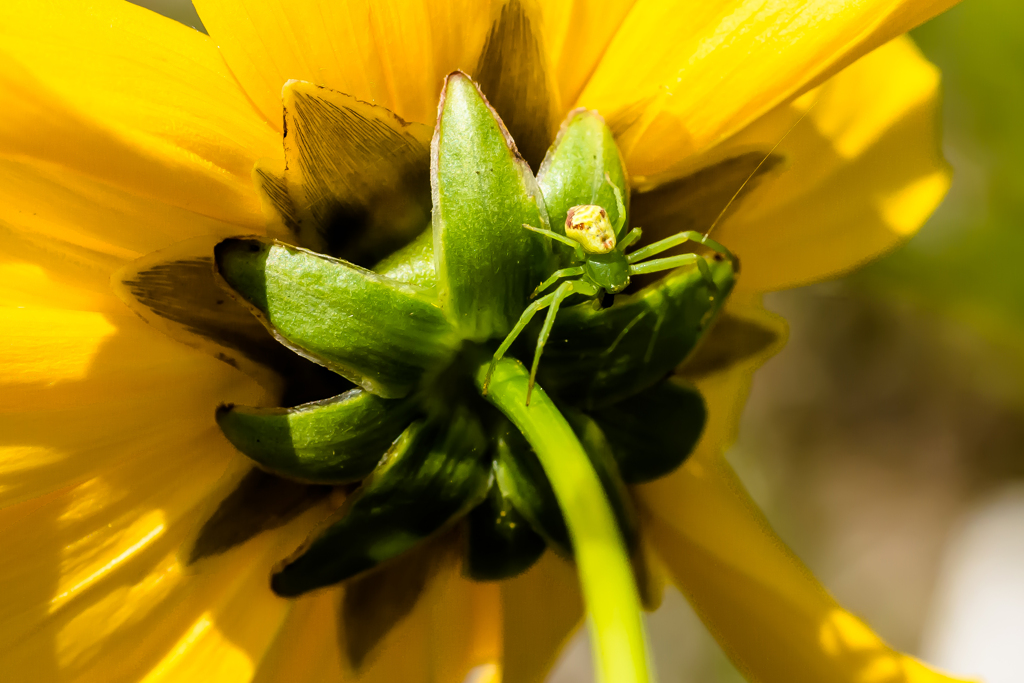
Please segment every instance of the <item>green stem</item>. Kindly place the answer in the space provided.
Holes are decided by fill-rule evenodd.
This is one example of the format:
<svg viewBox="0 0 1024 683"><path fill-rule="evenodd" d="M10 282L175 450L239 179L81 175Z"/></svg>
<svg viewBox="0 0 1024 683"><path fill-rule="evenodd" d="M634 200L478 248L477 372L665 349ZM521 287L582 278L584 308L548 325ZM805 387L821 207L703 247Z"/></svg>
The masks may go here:
<svg viewBox="0 0 1024 683"><path fill-rule="evenodd" d="M524 435L536 452L554 491L569 530L584 597L590 613L590 625L598 678L605 683L649 683L650 675L640 603L625 545L602 485L586 453L568 423L540 386L534 387L530 405L526 405L529 375L524 366L514 359L504 358L497 363L491 377L486 398L506 415ZM482 388L490 358L474 373L478 388Z"/></svg>

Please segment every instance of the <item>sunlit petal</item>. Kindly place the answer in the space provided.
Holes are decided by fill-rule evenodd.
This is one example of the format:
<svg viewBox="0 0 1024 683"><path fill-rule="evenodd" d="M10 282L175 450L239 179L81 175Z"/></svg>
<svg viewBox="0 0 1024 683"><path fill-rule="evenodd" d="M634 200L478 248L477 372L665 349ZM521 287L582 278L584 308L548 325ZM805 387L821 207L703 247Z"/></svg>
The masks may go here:
<svg viewBox="0 0 1024 683"><path fill-rule="evenodd" d="M640 0L631 10L581 95L578 104L601 110L618 135L633 177L653 176L665 170L667 163L703 152L753 122L774 107L831 76L866 53L954 4L952 0L892 0L800 2L796 0L768 3L757 0L682 4L660 0Z"/></svg>
<svg viewBox="0 0 1024 683"><path fill-rule="evenodd" d="M206 27L216 41L233 73L268 120L279 127L281 119L281 87L291 78L329 87L375 104L383 105L407 120L432 124L436 114L436 100L445 74L457 68L472 69L490 23L492 9L489 2L474 0L403 0L331 2L320 0L196 0L195 5Z"/></svg>
<svg viewBox="0 0 1024 683"><path fill-rule="evenodd" d="M660 238L681 230L709 231L741 258L742 270L737 286L739 291L767 291L836 276L894 248L914 234L936 207L948 188L950 173L939 148L939 74L906 36L885 44L791 104L782 105L697 160L689 159L665 172L663 179L683 173L683 177L634 196L635 218L641 221L646 233ZM729 202L756 168L758 173L730 207ZM728 206L728 212L716 227L715 221ZM684 170L694 163L700 168L694 173Z"/></svg>
<svg viewBox="0 0 1024 683"><path fill-rule="evenodd" d="M709 421L704 438L691 459L674 474L638 488L648 530L671 575L730 658L749 679L761 683L817 683L821 681L857 683L946 683L955 680L934 671L912 658L892 650L860 620L841 608L773 531L721 454L725 445L732 443L753 370L764 360L763 354L722 373L695 378L709 405ZM756 315L756 308L747 308L744 315Z"/></svg>
<svg viewBox="0 0 1024 683"><path fill-rule="evenodd" d="M28 156L74 170L124 190L205 215L255 227L263 224L257 200L249 176L255 159L279 151L279 137L254 110L224 64L213 42L202 34L126 2L103 0L87 4L66 0L45 3L5 2L0 9L0 94L6 106L0 126L0 154Z"/></svg>

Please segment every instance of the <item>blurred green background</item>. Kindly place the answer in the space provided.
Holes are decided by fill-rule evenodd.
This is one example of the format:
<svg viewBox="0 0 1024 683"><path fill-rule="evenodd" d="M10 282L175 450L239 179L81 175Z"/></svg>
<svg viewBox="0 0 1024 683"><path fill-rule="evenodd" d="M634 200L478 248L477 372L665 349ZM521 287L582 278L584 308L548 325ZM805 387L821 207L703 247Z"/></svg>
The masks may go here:
<svg viewBox="0 0 1024 683"><path fill-rule="evenodd" d="M944 148L955 174L950 194L926 227L905 248L846 279L768 296L766 305L789 319L790 344L757 375L738 443L729 457L780 534L845 606L863 617L895 647L924 656L967 674L986 674L989 683L1024 681L1024 660L1006 649L1024 642L1024 622L1007 618L999 610L1024 612L1024 572L1000 575L1001 566L1024 561L1024 397L1024 34L1024 4L1018 0L969 0L912 32L924 53L942 69L944 81ZM724 683L740 680L678 593L671 593L663 609L651 616L651 634L662 682ZM581 683L592 679L585 637L572 643L552 677L555 683ZM194 27L202 27L189 0L137 0L142 4ZM961 606L994 603L992 610L966 613Z"/></svg>

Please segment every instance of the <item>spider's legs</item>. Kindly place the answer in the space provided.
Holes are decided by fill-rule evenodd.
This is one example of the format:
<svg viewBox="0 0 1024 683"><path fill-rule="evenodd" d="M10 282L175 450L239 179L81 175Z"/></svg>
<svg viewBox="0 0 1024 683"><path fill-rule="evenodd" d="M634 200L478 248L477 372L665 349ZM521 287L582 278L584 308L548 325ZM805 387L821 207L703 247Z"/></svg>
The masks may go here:
<svg viewBox="0 0 1024 683"><path fill-rule="evenodd" d="M630 275L636 275L663 271L687 265L696 265L713 294L717 294L718 290L706 260L702 255L690 253L652 260L636 264L629 265Z"/></svg>
<svg viewBox="0 0 1024 683"><path fill-rule="evenodd" d="M550 230L534 227L523 223L522 227L533 232L543 235L549 238L560 242L574 248L574 253L578 261L585 261L585 256L582 247L579 243L563 235L557 233Z"/></svg>
<svg viewBox="0 0 1024 683"><path fill-rule="evenodd" d="M551 296L551 300L543 327L538 338L531 370L527 393L526 403L528 406L530 400L540 359L554 323L556 315L562 301L574 294L581 294L585 296L596 296L598 292L597 288L589 283L577 280L562 283Z"/></svg>
<svg viewBox="0 0 1024 683"><path fill-rule="evenodd" d="M627 255L628 263L634 263L665 251L688 241L693 241L707 247L735 262L734 256L723 246L701 233L693 231L683 231L648 245Z"/></svg>
<svg viewBox="0 0 1024 683"><path fill-rule="evenodd" d="M575 266L555 271L551 276L540 284L529 297L532 299L559 280L566 277L570 277L582 275L584 271L583 266Z"/></svg>
<svg viewBox="0 0 1024 683"><path fill-rule="evenodd" d="M485 396L496 362L501 359L518 336L530 322L536 313L549 306L559 293L559 289L554 293L544 296L530 304L523 312L519 320L495 352L483 384L482 392Z"/></svg>
<svg viewBox="0 0 1024 683"><path fill-rule="evenodd" d="M619 189L611 180L610 176L606 171L605 176L606 182L610 185L615 198L618 215L618 219L613 227L615 235L618 235L625 224L626 218L626 211L621 193Z"/></svg>
<svg viewBox="0 0 1024 683"><path fill-rule="evenodd" d="M624 236L618 243L618 247L622 252L633 243L640 239L642 235L642 231L640 227L634 227L631 231Z"/></svg>

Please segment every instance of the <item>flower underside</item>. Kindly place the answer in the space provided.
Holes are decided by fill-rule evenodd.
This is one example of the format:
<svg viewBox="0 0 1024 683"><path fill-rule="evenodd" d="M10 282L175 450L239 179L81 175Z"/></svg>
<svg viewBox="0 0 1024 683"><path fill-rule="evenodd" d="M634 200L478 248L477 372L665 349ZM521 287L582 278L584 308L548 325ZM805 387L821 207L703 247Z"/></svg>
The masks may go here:
<svg viewBox="0 0 1024 683"><path fill-rule="evenodd" d="M237 309L206 282L210 259L152 255L121 276L122 286L152 314L220 339L219 356L279 387L283 409L221 405L216 418L226 437L258 466L202 529L189 558L193 562L293 516L338 486L348 494L339 510L271 578L274 591L286 597L347 580L372 589L387 572L430 565L422 559L430 539L459 538L468 574L481 581L511 577L530 567L548 547L565 556L574 556L573 534L540 459L509 411L495 409L487 384L501 354L532 361L538 389L554 401L581 443L645 586L638 525L627 485L653 480L678 468L696 444L706 419L703 398L672 372L693 353L716 320L736 278L737 262L718 244L687 230L626 252L641 235L628 221L630 197L625 169L611 131L596 111L571 111L534 175L497 114L470 78L456 72L446 81L436 129L403 121L385 109L310 83L291 81L285 88L285 163L262 161L252 174L269 216L291 243L250 237L224 240L214 248L215 279L249 310ZM763 159L729 160L721 169L734 189ZM591 214L599 220L605 247L594 251L576 233ZM699 362L713 366L724 361L708 348ZM685 195L695 176L668 190ZM640 205L639 212L657 219L660 210ZM757 350L732 347L726 355L746 355ZM349 654L357 663L373 643ZM630 274L651 284L628 287ZM646 272L670 271L652 283ZM210 310L201 321L189 309Z"/></svg>
<svg viewBox="0 0 1024 683"><path fill-rule="evenodd" d="M580 206L597 206L624 235L626 175L611 133L596 112L572 111L535 178L498 118L469 79L457 73L448 79L427 167L427 129L403 122L381 108L299 81L286 86L287 148L295 150L282 179L258 174L269 196L274 179L295 210L283 215L303 242L327 251L334 225L362 169L316 155L329 146L310 138L307 122L319 116L340 121L359 116L382 132L374 141L390 182L371 222L397 232L387 221L393 210L400 235L428 220L416 178L433 186L433 225L371 270L313 251L273 241L231 238L215 249L216 271L282 344L351 381L358 387L327 399L284 409L223 406L217 421L233 444L267 471L296 481L333 485L361 482L327 528L274 575L273 590L286 596L352 578L407 551L462 518L469 518L465 547L469 574L480 579L501 579L524 571L549 547L571 556L572 544L556 498L531 447L509 420L485 402L473 382L474 372L504 338L516 357L529 357L544 329L522 315L551 297L530 298L545 278L576 261L574 249L537 232L550 230L567 242L565 224ZM671 471L684 460L700 435L705 416L702 399L691 387L667 378L697 344L733 285L734 261L681 254L691 265L604 307L600 296L564 307L552 320L537 379L568 416L601 479L630 547L636 547L636 524L625 484L650 480ZM557 291L571 297L573 283L591 285L587 273L567 279ZM519 339L508 335L519 323Z"/></svg>

